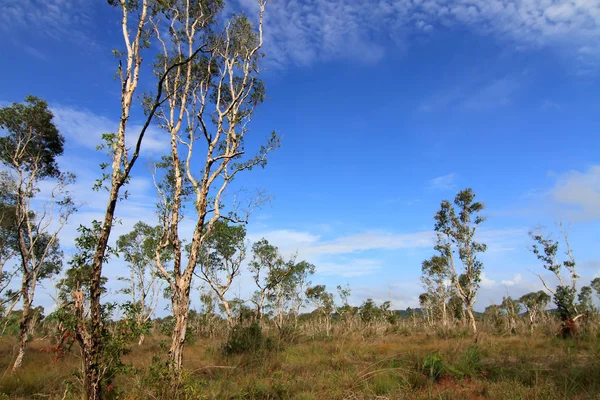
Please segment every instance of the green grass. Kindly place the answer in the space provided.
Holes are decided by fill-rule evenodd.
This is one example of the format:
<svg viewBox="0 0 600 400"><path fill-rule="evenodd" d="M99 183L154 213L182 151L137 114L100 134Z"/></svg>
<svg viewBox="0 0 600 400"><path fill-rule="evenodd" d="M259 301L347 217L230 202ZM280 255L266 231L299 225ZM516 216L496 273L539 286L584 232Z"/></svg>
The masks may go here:
<svg viewBox="0 0 600 400"><path fill-rule="evenodd" d="M160 383L152 373L152 357L162 352L157 339L150 337L142 347L135 346L125 360L135 367L137 372L118 377L109 397L124 399L154 398L163 399L454 399L600 399L600 343L593 337L568 340L559 340L542 336L512 337L481 336L475 345L470 338L419 334L390 334L365 340L359 334L325 340L302 338L291 344L281 343L272 349L228 355L220 351L222 342L200 339L186 348L184 381L177 396L168 395L164 382ZM16 342L5 338L0 341L0 398L23 399L39 398L62 399L80 398L80 382L77 377L80 362L75 353L53 362L53 355L39 351L50 344L35 340L26 356L23 369L16 374L10 373L10 363Z"/></svg>

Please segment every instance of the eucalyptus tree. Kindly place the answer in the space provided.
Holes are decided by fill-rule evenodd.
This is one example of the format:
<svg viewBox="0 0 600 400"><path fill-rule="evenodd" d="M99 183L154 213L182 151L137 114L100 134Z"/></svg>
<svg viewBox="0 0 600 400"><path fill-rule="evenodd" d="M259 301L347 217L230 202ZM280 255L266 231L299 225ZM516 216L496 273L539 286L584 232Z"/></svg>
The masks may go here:
<svg viewBox="0 0 600 400"><path fill-rule="evenodd" d="M570 246L567 229L560 222L559 226L564 240L565 252L565 259L561 262L558 257L559 247L559 241L554 240L544 232L543 228L537 228L529 233L534 243L530 249L542 264L543 268L552 273L559 282L555 289L551 289L541 274L537 275L548 292L552 294L554 302L558 308L562 321L575 320L581 317L575 300L577 293L577 281L579 277L576 270L576 264L574 256ZM563 276L565 269L569 278Z"/></svg>
<svg viewBox="0 0 600 400"><path fill-rule="evenodd" d="M531 292L524 295L519 299L519 302L524 305L527 311L530 325L530 329L532 333L535 325L538 319L538 316L543 315L544 310L546 309L551 299L549 295L544 291L539 291L537 292Z"/></svg>
<svg viewBox="0 0 600 400"><path fill-rule="evenodd" d="M261 199L250 199L247 207L240 205L241 200L229 202L230 208L226 208L228 186L240 173L266 164L268 153L278 145L277 137L273 134L254 156L247 156L245 145L249 122L255 109L264 99L264 85L259 78L265 1L258 2L258 24L256 28L244 15L235 15L230 18L216 18L223 6L223 1L209 0L194 2L173 0L163 3L162 14L152 19L153 33L159 44L160 53L155 64L155 74L168 77L159 86L169 97L156 108L159 125L168 134L170 142L168 180L156 178L161 208L160 222L162 234L157 251L157 264L163 276L168 277L175 323L169 353L169 363L175 376L179 375L182 364L192 281L196 268L217 221L225 219L234 224L246 222L251 211ZM192 221L191 232L184 239L180 228L183 218L183 209L186 205L190 208L185 221ZM167 248L174 254L168 266L160 260L159 252ZM168 29L161 29L161 23L168 20ZM186 257L185 263L182 258L184 241ZM183 65L179 60L192 60Z"/></svg>
<svg viewBox="0 0 600 400"><path fill-rule="evenodd" d="M63 154L64 138L53 123L53 115L46 102L33 96L27 96L24 103L17 103L0 109L0 129L7 133L0 138L0 161L8 171L3 174L3 188L9 192L3 194L3 198L13 200L3 205L4 210L10 209L14 212L9 226L13 228L13 239L4 242L14 244L19 257L19 272L22 281L19 295L22 302L22 311L20 323L20 346L13 368L15 370L21 367L32 323L30 312L38 282L59 272L62 266L62 255L59 244L58 235L75 209L68 192L68 185L74 181L73 174L60 171L56 158ZM52 189L42 192L43 185L50 185Z"/></svg>
<svg viewBox="0 0 600 400"><path fill-rule="evenodd" d="M435 216L435 230L437 234L437 243L435 248L443 259L443 265L448 265L448 272L457 294L461 299L468 316L473 333L477 334L477 325L473 312L473 308L480 284L483 267L483 263L477 259L477 254L486 251L486 245L475 240L477 229L486 219L479 214L484 208L483 204L475 201L475 193L469 188L459 192L454 199L454 205L448 200L442 201L440 209ZM460 263L460 270L456 265Z"/></svg>
<svg viewBox="0 0 600 400"><path fill-rule="evenodd" d="M226 220L217 220L213 226L211 234L206 238L198 257L198 264L200 273L196 275L207 284L215 294L219 300L227 317L229 327L232 328L235 324L235 319L229 302L226 296L235 278L239 275L241 266L246 256L246 246L245 242L246 230L243 225L230 225ZM169 282L171 286L175 286L175 282L169 277Z"/></svg>
<svg viewBox="0 0 600 400"><path fill-rule="evenodd" d="M155 261L155 249L157 245L159 232L157 228L140 221L135 224L132 231L119 237L116 243L116 251L122 255L124 260L128 265L130 272L129 276L117 278L128 284L121 292L131 297L130 305L135 315L135 321L138 329L141 333L137 344L142 345L145 338L144 332L155 310L162 293L162 287Z"/></svg>

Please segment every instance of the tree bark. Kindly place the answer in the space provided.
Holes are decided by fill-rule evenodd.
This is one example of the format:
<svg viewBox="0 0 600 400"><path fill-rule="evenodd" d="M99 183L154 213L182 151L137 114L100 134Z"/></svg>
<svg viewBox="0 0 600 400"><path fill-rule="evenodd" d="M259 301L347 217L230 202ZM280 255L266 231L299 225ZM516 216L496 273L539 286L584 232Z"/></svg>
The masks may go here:
<svg viewBox="0 0 600 400"><path fill-rule="evenodd" d="M468 306L470 307L466 307L469 320L471 324L471 329L473 333L473 334L477 334L477 327L474 315L472 310L472 306Z"/></svg>
<svg viewBox="0 0 600 400"><path fill-rule="evenodd" d="M190 300L190 285L182 281L183 285L176 285L178 293L175 292L172 303L172 309L175 320L175 324L172 336L172 343L168 355L169 367L174 375L173 385L176 386L179 382L179 376L181 371L183 359L183 353L187 328Z"/></svg>
<svg viewBox="0 0 600 400"><path fill-rule="evenodd" d="M28 272L24 272L22 283L22 292L23 306L22 315L19 326L20 332L20 340L19 351L12 370L15 371L21 368L23 359L27 344L31 318L31 306L32 302L30 297L30 293L29 289L31 280L31 274Z"/></svg>

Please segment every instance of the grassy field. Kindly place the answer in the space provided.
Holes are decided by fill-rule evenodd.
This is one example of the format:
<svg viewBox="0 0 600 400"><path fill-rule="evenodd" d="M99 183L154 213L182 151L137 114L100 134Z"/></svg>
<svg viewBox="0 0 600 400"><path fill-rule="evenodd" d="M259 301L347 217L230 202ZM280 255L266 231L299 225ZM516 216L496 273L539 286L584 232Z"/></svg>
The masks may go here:
<svg viewBox="0 0 600 400"><path fill-rule="evenodd" d="M470 337L441 339L438 335L416 334L412 335L388 334L366 339L358 335L312 338L298 338L294 343L274 341L269 348L229 356L223 355L221 342L216 340L198 340L186 347L184 383L176 397L183 399L531 399L600 399L600 344L596 338L561 339L543 336L498 337L481 334L476 344ZM44 351L51 344L44 340L33 340L22 371L12 374L9 368L16 346L15 341L4 337L0 343L0 365L3 374L0 380L0 398L23 399L63 399L79 398L80 382L78 376L79 361L75 351L58 360L53 360L54 355ZM132 399L149 399L174 398L164 390L168 386L161 378L161 361L153 362L153 357L165 354L159 338L150 337L143 346L135 346L125 361L133 367L119 376L110 388L109 398Z"/></svg>

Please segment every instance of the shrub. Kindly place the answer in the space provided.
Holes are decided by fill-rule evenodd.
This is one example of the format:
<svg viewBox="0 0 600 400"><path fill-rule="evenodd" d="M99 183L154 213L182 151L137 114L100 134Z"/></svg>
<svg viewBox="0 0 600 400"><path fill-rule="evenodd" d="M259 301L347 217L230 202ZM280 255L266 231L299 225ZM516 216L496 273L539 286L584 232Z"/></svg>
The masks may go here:
<svg viewBox="0 0 600 400"><path fill-rule="evenodd" d="M239 325L234 327L231 331L228 339L223 346L223 353L226 355L250 352L254 352L260 349L265 349L270 350L273 346L273 341L269 338L263 338L262 330L258 323L254 322L249 326L243 326Z"/></svg>

